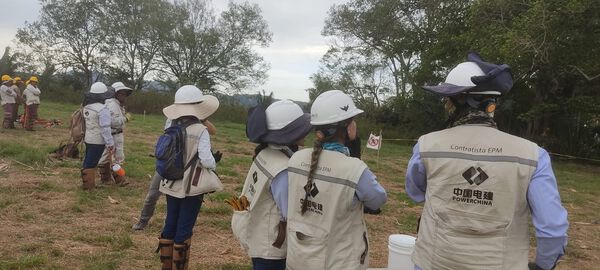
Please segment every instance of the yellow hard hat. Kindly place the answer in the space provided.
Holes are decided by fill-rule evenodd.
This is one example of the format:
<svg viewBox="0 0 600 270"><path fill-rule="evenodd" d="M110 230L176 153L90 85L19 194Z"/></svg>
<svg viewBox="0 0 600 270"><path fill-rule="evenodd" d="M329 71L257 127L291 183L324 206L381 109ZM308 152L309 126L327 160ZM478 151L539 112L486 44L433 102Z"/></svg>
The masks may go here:
<svg viewBox="0 0 600 270"><path fill-rule="evenodd" d="M31 76L29 80L31 82L38 82L38 78L35 76Z"/></svg>
<svg viewBox="0 0 600 270"><path fill-rule="evenodd" d="M10 81L13 79L8 75L2 75L1 79L2 81L3 82Z"/></svg>
<svg viewBox="0 0 600 270"><path fill-rule="evenodd" d="M13 80L14 84L15 83L19 81L23 81L22 80L21 78L17 76L18 77L14 77Z"/></svg>

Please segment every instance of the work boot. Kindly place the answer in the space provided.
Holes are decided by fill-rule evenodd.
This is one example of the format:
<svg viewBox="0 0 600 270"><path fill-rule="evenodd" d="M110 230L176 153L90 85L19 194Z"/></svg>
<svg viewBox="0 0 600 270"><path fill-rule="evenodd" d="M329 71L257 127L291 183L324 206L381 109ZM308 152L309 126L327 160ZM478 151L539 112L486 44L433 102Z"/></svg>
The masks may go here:
<svg viewBox="0 0 600 270"><path fill-rule="evenodd" d="M115 181L115 184L121 187L127 186L129 183L125 178L125 176L121 176L115 173L112 174L112 175Z"/></svg>
<svg viewBox="0 0 600 270"><path fill-rule="evenodd" d="M82 169L81 172L82 182L82 186L84 190L91 190L95 188L95 184L96 168L89 168L85 169Z"/></svg>
<svg viewBox="0 0 600 270"><path fill-rule="evenodd" d="M106 163L98 165L100 176L101 183L104 185L111 185L112 183L112 171L109 163Z"/></svg>
<svg viewBox="0 0 600 270"><path fill-rule="evenodd" d="M143 230L148 224L148 220L144 220L140 219L138 223L134 224L132 227L133 230Z"/></svg>
<svg viewBox="0 0 600 270"><path fill-rule="evenodd" d="M189 265L190 250L191 242L191 238L186 240L183 244L174 244L173 249L173 266L174 270L187 270Z"/></svg>
<svg viewBox="0 0 600 270"><path fill-rule="evenodd" d="M174 242L173 240L160 238L159 240L159 244L156 252L160 252L160 260L162 264L161 270L172 270L173 268L173 252Z"/></svg>

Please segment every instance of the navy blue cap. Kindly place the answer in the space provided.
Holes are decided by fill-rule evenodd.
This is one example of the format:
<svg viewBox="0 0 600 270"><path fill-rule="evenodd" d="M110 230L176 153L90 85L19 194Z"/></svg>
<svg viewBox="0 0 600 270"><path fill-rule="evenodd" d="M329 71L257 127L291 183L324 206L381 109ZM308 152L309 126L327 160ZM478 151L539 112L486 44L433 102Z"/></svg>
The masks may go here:
<svg viewBox="0 0 600 270"><path fill-rule="evenodd" d="M452 96L465 93L497 92L503 95L509 92L513 85L513 80L509 65L503 64L499 65L483 61L480 55L475 52L470 52L467 57L467 61L474 63L483 71L484 75L471 77L471 82L476 85L463 86L465 85L456 85L444 82L436 86L423 86L424 89L438 95L445 96Z"/></svg>
<svg viewBox="0 0 600 270"><path fill-rule="evenodd" d="M310 114L304 114L280 129L276 130L268 130L267 125L267 119L265 109L263 106L259 105L249 109L247 122L246 125L246 135L252 143L268 143L280 145L291 145L308 134L312 128L310 121Z"/></svg>

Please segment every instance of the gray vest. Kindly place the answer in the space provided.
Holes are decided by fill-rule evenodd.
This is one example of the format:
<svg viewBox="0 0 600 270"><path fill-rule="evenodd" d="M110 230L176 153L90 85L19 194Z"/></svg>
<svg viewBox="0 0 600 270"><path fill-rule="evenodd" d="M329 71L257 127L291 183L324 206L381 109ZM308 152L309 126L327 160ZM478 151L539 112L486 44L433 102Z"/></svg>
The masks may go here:
<svg viewBox="0 0 600 270"><path fill-rule="evenodd" d="M306 269L317 270L325 269L330 270L363 270L368 268L368 238L365 223L363 217L363 204L353 205L357 184L363 172L367 167L365 163L356 158L348 157L338 152L323 150L320 156L318 167L314 175L314 184L311 188L308 198L308 209L302 216L300 207L305 198L305 192L304 187L306 183L311 161L312 147L295 153L289 161L289 187L287 235L288 247L287 268L294 270Z"/></svg>
<svg viewBox="0 0 600 270"><path fill-rule="evenodd" d="M537 166L538 148L536 144L489 127L474 125L464 125L421 136L419 140L420 154L425 167L427 180L426 199L421 219L419 232L412 260L423 269L491 269L522 270L527 269L529 244L528 222L531 218L526 196L531 177Z"/></svg>
<svg viewBox="0 0 600 270"><path fill-rule="evenodd" d="M84 114L86 128L85 133L85 142L91 144L105 144L104 138L102 137L99 122L99 113L106 105L99 103L94 103L84 106L83 111L83 116Z"/></svg>
<svg viewBox="0 0 600 270"><path fill-rule="evenodd" d="M250 203L249 212L249 223L246 229L249 256L270 259L282 259L286 257L286 243L280 249L272 246L276 239L278 234L278 225L281 219L281 214L276 205L271 192L270 188L273 178L288 167L288 156L279 150L269 147L262 150L254 160L246 178L242 192L248 199Z"/></svg>

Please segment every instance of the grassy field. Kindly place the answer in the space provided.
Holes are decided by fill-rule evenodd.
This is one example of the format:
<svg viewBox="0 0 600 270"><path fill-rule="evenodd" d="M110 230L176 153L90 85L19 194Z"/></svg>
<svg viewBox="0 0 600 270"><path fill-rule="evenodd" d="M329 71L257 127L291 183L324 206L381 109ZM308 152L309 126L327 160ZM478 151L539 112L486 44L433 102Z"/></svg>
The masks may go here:
<svg viewBox="0 0 600 270"><path fill-rule="evenodd" d="M49 160L46 155L67 137L68 119L75 106L45 102L40 108L40 117L62 119L64 126L46 129L38 127L36 132L28 132L22 129L12 130L0 130L0 241L0 269L157 269L159 265L158 255L154 252L165 215L165 201L161 198L154 217L146 231L132 232L131 225L136 222L154 166L154 160L150 156L155 140L160 133L164 120L162 116L136 115L126 128L126 171L132 185L124 188L107 187L91 192L80 191L79 160ZM222 201L241 191L242 183L250 164L253 145L244 137L244 125L215 120L219 135L212 138L214 148L225 153L218 169L225 186L225 191L206 196L194 231L190 269L251 269L249 259L241 251L230 230L231 209ZM554 166L564 204L569 212L570 224L568 251L556 269L598 269L600 261L600 168L555 161ZM364 149L364 159L387 190L389 199L381 215L366 217L369 230L371 267L385 267L387 263L387 238L389 234L399 233L415 235L416 220L423 206L412 203L404 191L404 178L406 165L411 153L411 146L385 143L378 162L376 152ZM120 203L110 203L109 196Z"/></svg>

